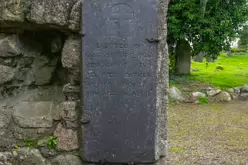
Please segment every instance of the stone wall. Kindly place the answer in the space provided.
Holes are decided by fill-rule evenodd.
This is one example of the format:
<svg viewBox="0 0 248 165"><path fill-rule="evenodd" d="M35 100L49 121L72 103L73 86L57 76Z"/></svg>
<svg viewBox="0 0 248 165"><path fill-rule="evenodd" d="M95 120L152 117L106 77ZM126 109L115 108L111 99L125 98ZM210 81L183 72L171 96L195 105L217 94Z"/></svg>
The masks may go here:
<svg viewBox="0 0 248 165"><path fill-rule="evenodd" d="M80 53L81 42L79 33L80 25L80 16L81 0L7 0L0 0L0 165L81 165L82 163L79 157L78 131L79 101L79 81L80 77L79 73ZM49 147L49 138L58 136L56 150Z"/></svg>

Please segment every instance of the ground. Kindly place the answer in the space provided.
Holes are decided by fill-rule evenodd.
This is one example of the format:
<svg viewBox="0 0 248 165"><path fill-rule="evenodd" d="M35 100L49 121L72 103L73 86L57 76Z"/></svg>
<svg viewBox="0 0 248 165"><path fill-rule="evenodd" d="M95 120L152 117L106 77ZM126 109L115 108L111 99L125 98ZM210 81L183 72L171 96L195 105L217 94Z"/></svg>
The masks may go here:
<svg viewBox="0 0 248 165"><path fill-rule="evenodd" d="M169 112L169 151L170 165L244 165L248 164L248 100L237 100L229 103L200 105L188 104L183 104L171 105Z"/></svg>

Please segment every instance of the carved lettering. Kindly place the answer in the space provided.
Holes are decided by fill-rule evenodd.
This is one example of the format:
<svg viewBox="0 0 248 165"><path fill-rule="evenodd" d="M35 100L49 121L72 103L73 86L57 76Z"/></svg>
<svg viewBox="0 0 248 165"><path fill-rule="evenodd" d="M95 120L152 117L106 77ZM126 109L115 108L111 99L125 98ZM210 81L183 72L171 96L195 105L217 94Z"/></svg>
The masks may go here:
<svg viewBox="0 0 248 165"><path fill-rule="evenodd" d="M93 62L85 64L88 66L86 67L93 68L111 68L112 66L112 64L108 63L102 63Z"/></svg>
<svg viewBox="0 0 248 165"><path fill-rule="evenodd" d="M114 91L105 91L103 95L106 96L115 96L116 94L116 92Z"/></svg>
<svg viewBox="0 0 248 165"><path fill-rule="evenodd" d="M140 97L147 97L151 96L152 92L153 91L138 91L132 90L134 91L127 91L123 92L124 97L125 96Z"/></svg>
<svg viewBox="0 0 248 165"><path fill-rule="evenodd" d="M86 75L86 77L91 78L100 78L101 77L112 78L116 77L116 73L114 72L105 72L101 73L93 72L87 72Z"/></svg>
<svg viewBox="0 0 248 165"><path fill-rule="evenodd" d="M107 88L111 88L112 86L113 85L109 82L100 82L96 81L98 82L85 82L85 86L86 85L89 87L96 87Z"/></svg>
<svg viewBox="0 0 248 165"><path fill-rule="evenodd" d="M151 77L151 73L147 72L140 72L142 73L138 72L134 72L128 73L129 72L125 73L124 77L127 78L132 78L136 77L145 78Z"/></svg>

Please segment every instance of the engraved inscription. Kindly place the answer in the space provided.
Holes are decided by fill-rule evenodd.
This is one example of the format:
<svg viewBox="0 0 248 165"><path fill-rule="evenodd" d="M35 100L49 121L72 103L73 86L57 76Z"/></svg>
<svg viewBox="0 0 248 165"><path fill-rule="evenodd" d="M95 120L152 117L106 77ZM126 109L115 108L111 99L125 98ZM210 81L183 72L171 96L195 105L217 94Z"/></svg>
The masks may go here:
<svg viewBox="0 0 248 165"><path fill-rule="evenodd" d="M116 4L112 6L110 15L110 19L109 32L110 36L121 37L129 37L131 34L130 28L129 25L130 25L129 21L133 20L134 14L133 10L132 9L128 4L120 3L121 4Z"/></svg>

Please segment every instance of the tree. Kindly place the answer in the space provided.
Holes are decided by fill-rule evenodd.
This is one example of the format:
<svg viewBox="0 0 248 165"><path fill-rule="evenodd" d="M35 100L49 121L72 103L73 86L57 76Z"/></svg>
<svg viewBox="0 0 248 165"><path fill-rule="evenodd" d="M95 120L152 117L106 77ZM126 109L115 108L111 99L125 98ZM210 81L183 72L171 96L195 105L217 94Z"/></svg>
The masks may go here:
<svg viewBox="0 0 248 165"><path fill-rule="evenodd" d="M243 49L246 51L248 50L248 25L247 25L245 26L244 26L239 36L239 40L240 39L238 42L238 48Z"/></svg>
<svg viewBox="0 0 248 165"><path fill-rule="evenodd" d="M205 52L206 56L211 58L216 59L218 55L220 50L226 50L230 47L231 39L239 32L242 25L247 19L248 10L248 6L246 0L171 0L169 5L168 16L168 40L169 50L170 54L174 54L175 59L176 58L180 57L180 54L175 55L176 51L177 43L181 43L181 41L186 39L192 46L191 56L197 55L200 52Z"/></svg>

